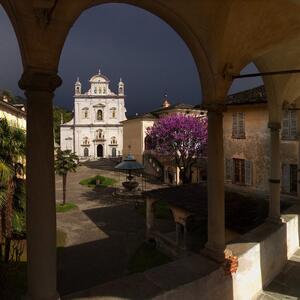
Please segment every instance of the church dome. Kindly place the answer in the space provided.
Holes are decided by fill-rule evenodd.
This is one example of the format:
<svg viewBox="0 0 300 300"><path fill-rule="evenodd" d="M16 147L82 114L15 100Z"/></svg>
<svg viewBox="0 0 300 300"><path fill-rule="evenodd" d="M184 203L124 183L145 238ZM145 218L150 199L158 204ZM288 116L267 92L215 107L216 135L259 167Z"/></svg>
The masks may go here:
<svg viewBox="0 0 300 300"><path fill-rule="evenodd" d="M91 77L89 81L91 82L89 83L109 83L109 80L105 75L101 74L100 69L98 73L98 74L95 75Z"/></svg>

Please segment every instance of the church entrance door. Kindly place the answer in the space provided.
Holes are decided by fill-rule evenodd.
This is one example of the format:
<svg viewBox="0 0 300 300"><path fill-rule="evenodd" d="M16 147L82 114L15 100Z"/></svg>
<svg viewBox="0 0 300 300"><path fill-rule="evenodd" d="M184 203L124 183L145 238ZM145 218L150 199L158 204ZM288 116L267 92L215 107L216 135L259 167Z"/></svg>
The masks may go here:
<svg viewBox="0 0 300 300"><path fill-rule="evenodd" d="M97 147L97 157L103 157L103 145L99 144Z"/></svg>
<svg viewBox="0 0 300 300"><path fill-rule="evenodd" d="M116 157L116 148L112 148L112 157Z"/></svg>

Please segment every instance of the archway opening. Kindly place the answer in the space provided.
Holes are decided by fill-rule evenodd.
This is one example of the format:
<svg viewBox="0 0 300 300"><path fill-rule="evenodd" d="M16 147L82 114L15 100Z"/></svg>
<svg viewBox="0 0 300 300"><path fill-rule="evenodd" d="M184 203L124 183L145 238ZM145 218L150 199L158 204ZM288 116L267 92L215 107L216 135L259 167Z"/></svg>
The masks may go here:
<svg viewBox="0 0 300 300"><path fill-rule="evenodd" d="M74 127L68 126L68 132L62 135L76 138L74 152L83 153L80 149L84 145L76 144L76 139L87 135L92 144L89 150L90 160L87 164L91 165L93 159L105 157L94 164L101 169L101 175L110 177L112 173L106 173L105 169L111 168L109 158L125 156L130 152L141 162L143 158L143 148L141 153L135 153L136 146L144 144L145 136L144 129L133 128L125 133L123 123L135 116L139 117L146 113L163 108L166 93L171 106L182 105L189 109L201 103L201 89L198 71L192 56L187 46L174 30L158 17L138 7L122 4L107 4L94 7L84 12L71 30L63 50L60 62L59 71L63 81L63 86L56 91L55 103L74 111L75 119ZM129 223L127 229L124 225L121 231L122 236L128 234L128 230L135 232L133 241L136 246L131 249L130 254L124 253L124 257L129 261L138 245L142 244L142 240L137 239L137 233L141 225L132 227ZM109 280L108 276L112 273L119 277L119 270L116 268L92 279L87 285L97 284ZM118 258L114 257L115 248L111 250L111 255L103 253L104 264L110 260L115 265ZM67 281L60 275L59 285L62 293L71 292L63 283ZM104 228L98 227L110 236L106 243L113 243L115 239L114 233ZM156 162L154 171L156 177L158 166L163 178L163 168ZM98 213L90 219L97 224L100 217ZM128 132L135 141L123 139ZM76 275L75 271L69 276L80 277L79 270ZM137 218L138 223L139 215L131 216L126 220ZM81 110L88 107L88 113L84 114ZM101 260L98 256L95 260L98 266ZM99 111L103 113L99 119ZM100 194L100 202L104 200ZM98 267L104 270L106 266ZM126 245L119 247L125 249ZM121 181L116 184L121 186ZM101 130L101 136L97 133ZM116 212L116 208L110 210ZM115 20L112 25L111 20Z"/></svg>
<svg viewBox="0 0 300 300"><path fill-rule="evenodd" d="M98 158L102 158L103 156L103 145L101 144L100 143L97 147L97 156Z"/></svg>

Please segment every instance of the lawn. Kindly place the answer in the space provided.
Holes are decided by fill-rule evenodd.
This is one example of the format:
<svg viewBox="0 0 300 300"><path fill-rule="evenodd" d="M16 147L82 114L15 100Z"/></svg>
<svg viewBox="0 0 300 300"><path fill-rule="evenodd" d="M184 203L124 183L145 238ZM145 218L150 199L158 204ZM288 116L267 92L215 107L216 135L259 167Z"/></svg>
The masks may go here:
<svg viewBox="0 0 300 300"><path fill-rule="evenodd" d="M172 259L167 256L156 249L154 245L144 242L137 250L130 260L129 263L128 269L130 273L144 272L144 271L160 265L165 264L172 261Z"/></svg>
<svg viewBox="0 0 300 300"><path fill-rule="evenodd" d="M172 214L166 202L164 201L157 201L154 205L154 214L155 218L160 219L172 219ZM146 204L141 204L137 209L138 213L145 217L146 217Z"/></svg>
<svg viewBox="0 0 300 300"><path fill-rule="evenodd" d="M117 181L114 179L107 177L102 176L100 175L96 175L96 176L84 179L79 182L82 186L83 185L90 187L106 187L113 186ZM98 180L99 184L97 186L97 182Z"/></svg>
<svg viewBox="0 0 300 300"><path fill-rule="evenodd" d="M57 203L56 206L56 212L62 213L70 211L78 208L78 206L76 204L72 203L61 204Z"/></svg>

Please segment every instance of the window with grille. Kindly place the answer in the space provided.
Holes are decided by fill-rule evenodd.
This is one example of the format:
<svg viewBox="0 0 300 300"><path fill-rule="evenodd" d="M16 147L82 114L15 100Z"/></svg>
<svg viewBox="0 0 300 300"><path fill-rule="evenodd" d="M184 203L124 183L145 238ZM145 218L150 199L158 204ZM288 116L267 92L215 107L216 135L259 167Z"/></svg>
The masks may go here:
<svg viewBox="0 0 300 300"><path fill-rule="evenodd" d="M245 138L245 113L243 112L235 112L233 113L232 130L232 137L235 138L241 139Z"/></svg>
<svg viewBox="0 0 300 300"><path fill-rule="evenodd" d="M297 135L297 115L296 111L292 110L286 110L288 111L284 111L283 115L282 124L282 132L281 130L282 139L296 139Z"/></svg>
<svg viewBox="0 0 300 300"><path fill-rule="evenodd" d="M252 161L248 160L241 159L237 159L233 158L235 159L226 159L225 162L225 179L231 181L236 184L248 185L252 185Z"/></svg>

